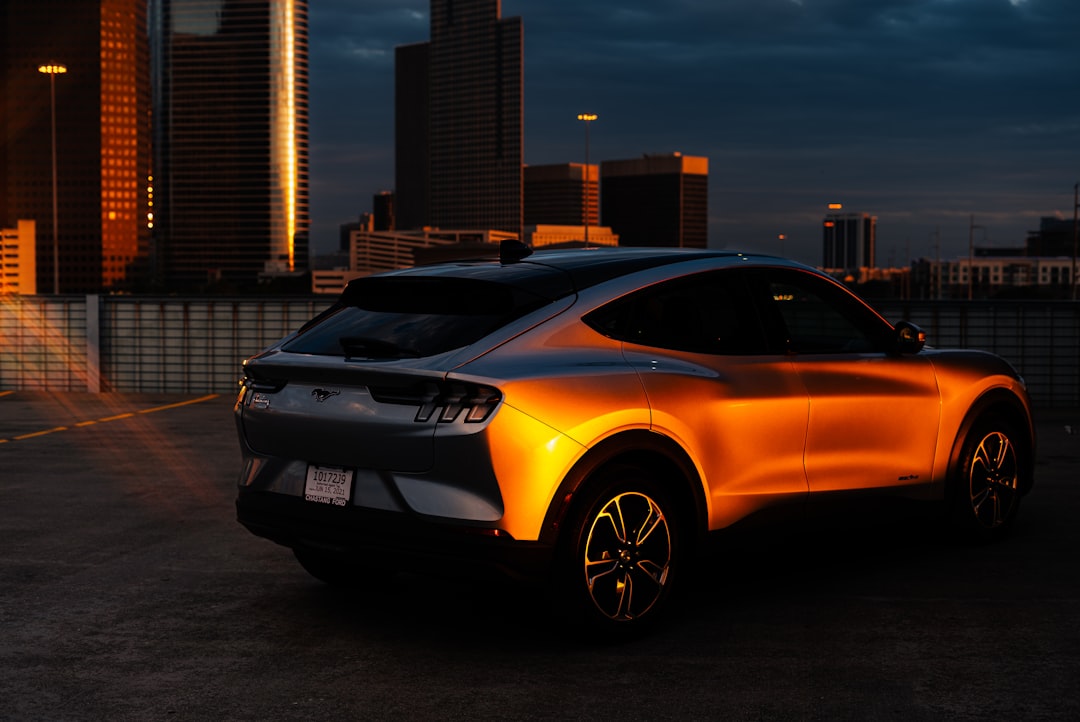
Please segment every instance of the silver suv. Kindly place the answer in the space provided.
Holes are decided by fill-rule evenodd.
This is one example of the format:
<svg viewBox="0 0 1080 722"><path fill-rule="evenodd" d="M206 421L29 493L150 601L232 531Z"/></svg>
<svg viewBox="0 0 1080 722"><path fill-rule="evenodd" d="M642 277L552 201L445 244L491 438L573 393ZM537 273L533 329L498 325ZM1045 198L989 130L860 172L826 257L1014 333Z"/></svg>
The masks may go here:
<svg viewBox="0 0 1080 722"><path fill-rule="evenodd" d="M986 352L925 349L923 332L908 322L891 325L847 289L811 268L782 259L722 251L626 248L535 252L513 245L502 260L447 263L364 277L351 283L332 307L288 337L248 360L235 413L244 458L237 503L239 521L254 533L291 547L302 566L317 578L335 584L360 584L382 570L407 569L456 574L481 568L541 581L554 591L559 607L601 629L618 633L639 629L656 619L689 570L688 558L708 535L782 506L801 514L815 501L867 497L923 500L944 507L954 528L977 539L992 539L1007 530L1033 480L1033 428L1025 385L1008 363Z"/></svg>

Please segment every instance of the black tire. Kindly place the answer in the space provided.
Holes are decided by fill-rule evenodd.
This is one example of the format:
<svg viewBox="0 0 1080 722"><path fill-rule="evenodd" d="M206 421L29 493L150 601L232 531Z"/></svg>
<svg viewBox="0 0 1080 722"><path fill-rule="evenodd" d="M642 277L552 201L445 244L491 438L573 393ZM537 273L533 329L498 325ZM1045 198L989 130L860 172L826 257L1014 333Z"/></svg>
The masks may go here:
<svg viewBox="0 0 1080 722"><path fill-rule="evenodd" d="M611 640L632 636L651 628L669 604L673 589L682 576L686 549L683 522L671 493L647 471L619 464L604 470L584 489L569 516L557 561L557 585L564 611L588 630Z"/></svg>
<svg viewBox="0 0 1080 722"><path fill-rule="evenodd" d="M294 548L293 553L299 563L308 574L326 584L339 589L353 589L370 586L384 582L389 578L391 572L381 569L369 569L344 557L325 552L304 548Z"/></svg>
<svg viewBox="0 0 1080 722"><path fill-rule="evenodd" d="M995 540L1007 534L1015 522L1020 507L1026 466L1025 447L1018 444L1019 439L1013 427L997 414L986 414L974 423L964 440L957 464L952 471L950 481L950 516L953 530L964 540L982 542Z"/></svg>

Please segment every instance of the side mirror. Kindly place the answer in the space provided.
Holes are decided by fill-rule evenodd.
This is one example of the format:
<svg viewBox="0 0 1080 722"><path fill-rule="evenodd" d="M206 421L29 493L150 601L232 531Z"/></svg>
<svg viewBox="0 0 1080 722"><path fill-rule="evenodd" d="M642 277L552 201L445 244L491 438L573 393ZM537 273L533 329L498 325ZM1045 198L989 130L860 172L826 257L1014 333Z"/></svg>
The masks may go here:
<svg viewBox="0 0 1080 722"><path fill-rule="evenodd" d="M894 351L899 354L906 354L911 355L919 353L925 345L926 339L926 334L921 328L914 324L907 321L900 321L894 325Z"/></svg>

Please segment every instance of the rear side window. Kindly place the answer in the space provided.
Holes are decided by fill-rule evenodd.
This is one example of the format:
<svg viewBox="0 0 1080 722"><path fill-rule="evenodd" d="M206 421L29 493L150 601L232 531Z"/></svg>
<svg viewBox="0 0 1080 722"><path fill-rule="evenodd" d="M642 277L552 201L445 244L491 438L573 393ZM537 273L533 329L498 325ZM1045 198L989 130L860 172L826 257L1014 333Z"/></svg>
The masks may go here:
<svg viewBox="0 0 1080 722"><path fill-rule="evenodd" d="M766 339L740 274L733 269L695 275L647 288L589 314L584 320L597 331L611 338L642 345L688 352L722 355L746 355L767 353Z"/></svg>
<svg viewBox="0 0 1080 722"><path fill-rule="evenodd" d="M547 299L511 286L473 279L433 277L372 277L351 282L336 305L305 328L283 349L290 352L373 360L427 357L469 345L516 319L547 304Z"/></svg>

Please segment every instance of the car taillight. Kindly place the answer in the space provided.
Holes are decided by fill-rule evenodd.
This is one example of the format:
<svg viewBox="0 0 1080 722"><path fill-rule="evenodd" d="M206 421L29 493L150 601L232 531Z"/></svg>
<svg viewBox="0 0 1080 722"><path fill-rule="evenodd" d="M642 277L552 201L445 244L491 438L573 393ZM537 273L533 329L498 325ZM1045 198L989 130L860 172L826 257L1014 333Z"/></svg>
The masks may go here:
<svg viewBox="0 0 1080 722"><path fill-rule="evenodd" d="M253 373L245 360L244 364L243 375L239 382L242 391L249 389L255 391L264 391L274 393L281 390L286 385L286 381L282 379L266 378L260 377Z"/></svg>
<svg viewBox="0 0 1080 722"><path fill-rule="evenodd" d="M415 422L426 422L436 415L438 423L450 423L464 416L464 423L479 423L488 419L501 400L501 393L493 387L462 382L452 382L440 383L428 382L421 385L409 388L368 387L371 395L377 402L410 405L414 404L418 406Z"/></svg>

